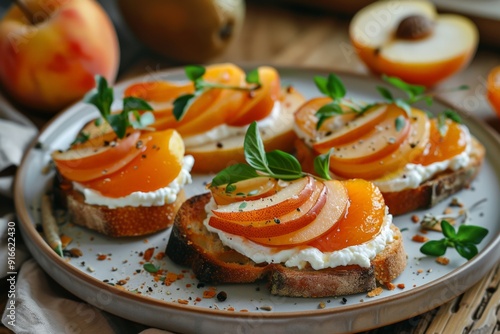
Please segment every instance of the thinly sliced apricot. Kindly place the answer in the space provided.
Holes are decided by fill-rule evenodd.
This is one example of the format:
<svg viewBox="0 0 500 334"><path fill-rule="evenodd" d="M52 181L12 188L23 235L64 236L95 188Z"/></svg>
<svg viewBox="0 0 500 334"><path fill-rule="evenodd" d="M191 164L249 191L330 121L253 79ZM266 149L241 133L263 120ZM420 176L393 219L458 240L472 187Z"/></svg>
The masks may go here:
<svg viewBox="0 0 500 334"><path fill-rule="evenodd" d="M147 143L145 151L116 172L102 176L101 178L81 183L86 187L99 192L104 196L116 198L126 196L136 191L147 192L154 191L167 186L178 176L183 164L184 146L182 139L178 133L174 130L170 129L165 131L151 132L144 133L141 137Z"/></svg>
<svg viewBox="0 0 500 334"><path fill-rule="evenodd" d="M326 153L333 147L346 144L354 141L374 129L376 125L383 121L387 113L390 108L386 105L376 105L371 108L360 115L354 118L344 126L335 131L333 131L313 144L313 148L320 153ZM341 117L340 115L335 117Z"/></svg>
<svg viewBox="0 0 500 334"><path fill-rule="evenodd" d="M277 192L279 188L277 179L264 176L249 179L237 182L231 185L232 190L228 191L227 186L228 185L212 187L210 189L215 202L219 205L224 205L245 200L255 200L272 195Z"/></svg>
<svg viewBox="0 0 500 334"><path fill-rule="evenodd" d="M231 113L228 116L226 123L232 126L242 126L247 125L254 121L258 121L268 116L271 112L274 106L275 102L279 100L281 91L280 81L280 77L275 68L262 66L258 68L259 78L262 86L257 90L250 92L238 92L239 94L243 94L243 98L241 108L236 109Z"/></svg>
<svg viewBox="0 0 500 334"><path fill-rule="evenodd" d="M290 233L274 237L260 238L248 238L257 243L270 246L283 246L298 245L306 243L318 238L332 228L341 218L344 214L348 203L348 194L346 189L342 182L334 180L324 182L327 190L326 195L326 203L313 221L304 227Z"/></svg>
<svg viewBox="0 0 500 334"><path fill-rule="evenodd" d="M281 216L295 209L303 204L312 194L315 186L315 182L314 178L310 176L305 176L307 177L296 180L290 182L290 184L271 196L251 201L247 201L232 203L224 206L220 206L212 211L218 217L229 220L250 221L257 221L271 219Z"/></svg>
<svg viewBox="0 0 500 334"><path fill-rule="evenodd" d="M429 140L430 130L430 123L428 117L423 111L416 109L412 109L412 117L410 118L411 128L409 135L396 150L378 160L362 163L349 163L341 161L336 161L332 160L330 164L330 170L336 175L346 178L361 178L369 180L374 180L394 171L404 167L408 163L412 162L416 157L422 153Z"/></svg>
<svg viewBox="0 0 500 334"><path fill-rule="evenodd" d="M225 123L228 115L238 109L242 104L244 95L229 89L214 88L206 90L199 96L195 99L186 112L184 116L175 127L182 136L190 136L205 132L217 126ZM217 83L234 86L241 86L245 84L245 74L242 69L232 64L223 64L210 67L208 67L203 79L209 82Z"/></svg>
<svg viewBox="0 0 500 334"><path fill-rule="evenodd" d="M296 127L299 137L305 136L307 140L315 141L317 139L340 128L357 117L354 113L348 113L327 119L321 126L319 130L316 129L318 121L318 117L316 116L316 112L325 105L332 102L332 99L328 97L318 97L306 101L294 114L295 127Z"/></svg>
<svg viewBox="0 0 500 334"><path fill-rule="evenodd" d="M308 245L316 248L323 252L331 252L343 249L350 246L359 245L373 239L379 232L385 220L385 212L386 208L384 200L378 188L370 182L360 179L354 179L343 182L349 197L349 205L347 214L342 217L336 225L326 233L308 244Z"/></svg>
<svg viewBox="0 0 500 334"><path fill-rule="evenodd" d="M157 80L159 81L143 82L133 84L127 87L124 93L124 97L135 97L154 102L166 102L175 100L178 97L185 94L192 94L194 91L194 87L193 82L179 83Z"/></svg>
<svg viewBox="0 0 500 334"><path fill-rule="evenodd" d="M259 238L266 237L273 237L285 234L291 233L311 223L317 216L324 206L327 198L326 194L327 190L326 186L320 182L316 180L316 186L311 196L300 206L281 216L271 219L256 221L231 221L222 219L214 215L210 217L209 224L213 227L229 233L246 237L255 237Z"/></svg>
<svg viewBox="0 0 500 334"><path fill-rule="evenodd" d="M432 163L446 160L458 155L465 151L469 138L469 134L457 123L447 119L445 125L445 131L444 135L440 132L437 119L432 119L430 123L431 124L430 131L430 138L421 155L420 155L412 162L426 166L432 164Z"/></svg>
<svg viewBox="0 0 500 334"><path fill-rule="evenodd" d="M394 152L410 134L411 126L405 111L393 104L385 106L388 110L383 118L381 119L367 132L353 141L342 145L335 146L331 156L331 163L344 162L342 163L360 164L378 160ZM397 120L401 120L401 129L396 124Z"/></svg>
<svg viewBox="0 0 500 334"><path fill-rule="evenodd" d="M137 146L140 135L140 131L135 131L128 136L121 140L116 140L105 144L100 142L98 146L81 146L77 148L73 147L66 151L57 151L52 153L52 158L60 174L71 181L82 182L100 178L105 174L114 172L120 169L144 152L145 146Z"/></svg>

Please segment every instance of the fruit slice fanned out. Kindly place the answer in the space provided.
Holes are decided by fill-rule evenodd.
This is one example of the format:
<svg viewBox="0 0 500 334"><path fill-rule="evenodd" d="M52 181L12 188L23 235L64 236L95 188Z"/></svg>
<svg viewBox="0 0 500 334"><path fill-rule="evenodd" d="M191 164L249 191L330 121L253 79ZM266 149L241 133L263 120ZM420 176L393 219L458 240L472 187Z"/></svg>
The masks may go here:
<svg viewBox="0 0 500 334"><path fill-rule="evenodd" d="M329 231L320 237L308 244L318 249L323 252L333 252L350 246L359 245L373 239L379 232L385 220L385 211L386 207L382 195L377 187L367 181L359 179L355 179L342 182L346 188L350 202L347 215L341 218L337 224Z"/></svg>
<svg viewBox="0 0 500 334"><path fill-rule="evenodd" d="M290 233L307 225L313 221L326 204L327 194L327 188L319 181L314 181L314 192L302 205L279 217L277 216L272 219L257 221L250 221L226 220L214 215L210 217L209 225L225 232L246 237L272 237Z"/></svg>
<svg viewBox="0 0 500 334"><path fill-rule="evenodd" d="M326 202L316 218L310 223L304 227L290 233L274 237L260 238L248 238L257 243L270 246L281 246L298 245L306 243L318 238L332 228L341 218L344 214L348 205L349 200L347 191L342 182L334 180L324 182L327 190L326 195Z"/></svg>
<svg viewBox="0 0 500 334"><path fill-rule="evenodd" d="M258 121L268 116L271 112L274 106L275 102L279 100L281 92L280 77L275 68L263 66L258 68L259 79L261 84L260 88L251 92L238 92L244 96L241 107L234 110L233 113L229 114L226 123L231 126L242 126L247 125L254 121Z"/></svg>
<svg viewBox="0 0 500 334"><path fill-rule="evenodd" d="M320 153L326 153L331 148L338 145L343 145L353 141L359 138L375 127L378 123L384 119L387 113L388 109L386 105L378 105L371 108L360 115L358 115L351 121L345 124L346 125L319 140L313 144L313 148ZM333 117L339 117L338 115Z"/></svg>
<svg viewBox="0 0 500 334"><path fill-rule="evenodd" d="M370 131L359 137L353 141L342 145L334 146L331 156L331 163L342 162L358 164L377 160L391 153L397 149L410 133L411 126L405 111L393 104L381 107L381 109L386 109L385 117L381 119L375 118L377 122L372 124ZM396 125L397 120L400 120L401 128ZM357 128L352 130L356 132Z"/></svg>
<svg viewBox="0 0 500 334"><path fill-rule="evenodd" d="M250 201L237 202L224 206L220 206L216 209L212 210L213 214L221 218L229 220L252 221L257 221L271 219L281 216L293 210L300 206L312 195L314 188L314 179L309 176L289 182L291 183L272 196Z"/></svg>
<svg viewBox="0 0 500 334"><path fill-rule="evenodd" d="M127 87L124 93L124 97L137 97L152 102L172 102L178 97L185 94L192 94L194 91L194 86L192 82L181 84L165 81L153 81L151 82L143 82L134 84Z"/></svg>
<svg viewBox="0 0 500 334"><path fill-rule="evenodd" d="M52 154L52 158L57 167L60 174L70 180L78 182L84 182L99 178L106 174L112 174L125 166L145 151L146 147L147 139L144 139L141 145L138 144L141 132L137 131L132 133L123 139L114 141L107 144L102 143L100 146L91 146L83 145L78 148L74 147L66 151L57 151Z"/></svg>
<svg viewBox="0 0 500 334"><path fill-rule="evenodd" d="M361 178L369 180L373 180L383 176L388 173L403 167L408 163L416 159L423 151L429 140L430 128L430 123L426 114L418 109L412 109L410 120L411 128L408 135L395 151L371 161L363 163L353 163L336 160L332 160L330 166L330 170L336 175L346 178Z"/></svg>
<svg viewBox="0 0 500 334"><path fill-rule="evenodd" d="M82 183L84 187L100 192L101 195L115 198L126 196L136 191L147 192L151 192L168 186L179 174L182 168L184 153L184 146L181 136L173 129L169 130L153 132L147 132L141 136L141 140L147 142L146 149L141 155L137 156L129 163L122 168L112 174L107 174L98 179L91 180L87 182Z"/></svg>
<svg viewBox="0 0 500 334"><path fill-rule="evenodd" d="M261 177L257 177L235 183L232 190L228 192L227 185L212 187L210 189L215 202L219 205L225 205L236 202L246 200L256 200L264 197L269 196L278 191L278 182L276 179L265 176Z"/></svg>

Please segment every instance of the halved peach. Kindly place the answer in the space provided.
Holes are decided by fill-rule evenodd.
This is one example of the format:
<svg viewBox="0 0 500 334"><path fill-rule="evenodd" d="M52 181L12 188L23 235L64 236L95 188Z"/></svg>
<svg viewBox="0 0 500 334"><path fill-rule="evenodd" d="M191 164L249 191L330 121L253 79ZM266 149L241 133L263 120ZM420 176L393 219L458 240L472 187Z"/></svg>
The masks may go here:
<svg viewBox="0 0 500 334"><path fill-rule="evenodd" d="M265 176L248 179L237 182L232 185L232 189L228 190L227 185L221 186L209 187L215 202L219 205L224 205L245 200L255 200L269 196L278 191L279 188L277 179Z"/></svg>
<svg viewBox="0 0 500 334"><path fill-rule="evenodd" d="M140 131L135 131L121 140L116 140L105 144L103 143L98 146L85 146L77 148L73 147L65 151L56 151L52 153L52 158L60 174L69 180L79 182L87 181L99 178L106 174L111 174L123 167L145 151L146 145L138 145L140 135Z"/></svg>
<svg viewBox="0 0 500 334"><path fill-rule="evenodd" d="M327 195L326 197L327 189L322 182L315 181L315 188L312 194L302 205L291 211L281 216L271 219L256 221L236 221L223 219L214 215L210 217L209 225L213 227L229 233L245 237L272 237L290 233L307 225L315 219L326 203Z"/></svg>
<svg viewBox="0 0 500 334"><path fill-rule="evenodd" d="M257 238L248 238L257 243L269 246L286 246L304 244L318 238L333 227L341 218L345 213L349 199L347 191L344 185L340 181L333 180L324 182L327 190L326 195L326 203L313 221L304 227L290 233L273 237Z"/></svg>
<svg viewBox="0 0 500 334"><path fill-rule="evenodd" d="M376 1L358 11L351 21L349 29L350 40L360 58L370 70L378 74L385 74L398 77L408 83L432 86L456 73L469 64L476 50L479 38L477 28L471 20L463 16L450 14L438 14L432 2L419 0L407 1Z"/></svg>
<svg viewBox="0 0 500 334"><path fill-rule="evenodd" d="M371 130L385 118L388 110L389 109L387 105L376 105L371 108L360 115L357 115L352 121L348 122L344 126L337 130L332 132L314 143L312 148L321 153L326 153L333 147L340 145L344 145L359 138Z"/></svg>
<svg viewBox="0 0 500 334"><path fill-rule="evenodd" d="M318 238L307 244L316 248L323 252L331 252L343 249L350 246L359 245L373 239L379 232L385 220L385 202L378 188L370 182L360 179L354 179L343 182L349 197L349 205L347 214L343 216L333 228Z"/></svg>
<svg viewBox="0 0 500 334"><path fill-rule="evenodd" d="M146 150L120 169L112 173L108 173L97 179L81 183L86 187L99 192L104 196L116 198L126 196L136 191L147 192L154 191L167 186L178 176L183 164L184 150L184 146L181 136L174 130L170 129L165 131L147 132L141 136L141 140L147 143Z"/></svg>
<svg viewBox="0 0 500 334"><path fill-rule="evenodd" d="M306 177L291 181L289 185L284 187L279 191L271 196L251 201L236 202L224 206L220 206L216 209L212 210L213 214L221 218L229 220L250 221L257 221L271 219L281 216L291 211L295 210L305 202L313 193L315 181L310 175Z"/></svg>
<svg viewBox="0 0 500 334"><path fill-rule="evenodd" d="M411 125L405 111L394 104L390 104L380 108L388 110L382 119L372 125L371 129L360 137L351 142L346 143L342 145L335 146L331 156L331 163L339 163L360 164L378 160L390 154L396 150L408 136L411 129ZM401 120L400 129L397 125L398 120Z"/></svg>

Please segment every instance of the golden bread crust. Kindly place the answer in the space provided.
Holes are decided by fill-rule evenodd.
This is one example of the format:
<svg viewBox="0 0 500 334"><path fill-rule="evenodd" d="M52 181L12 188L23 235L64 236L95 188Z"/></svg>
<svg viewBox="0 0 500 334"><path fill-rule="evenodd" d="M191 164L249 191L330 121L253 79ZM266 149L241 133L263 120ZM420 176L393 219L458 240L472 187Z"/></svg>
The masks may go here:
<svg viewBox="0 0 500 334"><path fill-rule="evenodd" d="M394 225L390 227L395 231L395 241L389 245L387 249L374 260L371 267L365 268L355 265L320 270L288 268L280 264L257 264L247 257L223 245L217 235L208 231L202 223L206 217L205 206L210 199L211 195L207 193L189 198L178 211L166 249L166 253L174 262L191 268L198 279L203 282L212 284L225 283L248 283L266 279L270 292L276 295L302 297L315 297L338 296L370 291L376 287L377 281L385 282L389 277L392 279L400 275L406 266L406 254L399 229Z"/></svg>

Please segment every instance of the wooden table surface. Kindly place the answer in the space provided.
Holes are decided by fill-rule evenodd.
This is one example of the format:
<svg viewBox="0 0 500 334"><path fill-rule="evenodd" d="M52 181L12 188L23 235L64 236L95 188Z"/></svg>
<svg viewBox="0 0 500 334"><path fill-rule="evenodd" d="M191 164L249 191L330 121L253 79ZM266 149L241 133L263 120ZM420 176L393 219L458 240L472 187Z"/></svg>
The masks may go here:
<svg viewBox="0 0 500 334"><path fill-rule="evenodd" d="M247 0L246 16L243 30L227 51L209 62L261 63L272 65L287 65L327 69L332 72L339 71L370 75L368 71L356 56L348 38L349 15L344 14L340 15L331 10L320 10L286 5L282 2L272 4ZM370 331L365 333L500 333L500 289L500 270L498 266L484 278L464 294L438 308L408 320ZM469 67L445 82L443 86L455 87L465 84L471 86L470 90L441 97L457 108L483 120L498 131L500 127L500 122L485 100L485 81L488 71L496 65L500 65L500 50L481 46ZM138 44L127 34L119 31L123 48L127 48L128 52L123 55L119 80L136 75L171 67L178 66L148 52ZM48 120L31 115L37 124L41 125Z"/></svg>

